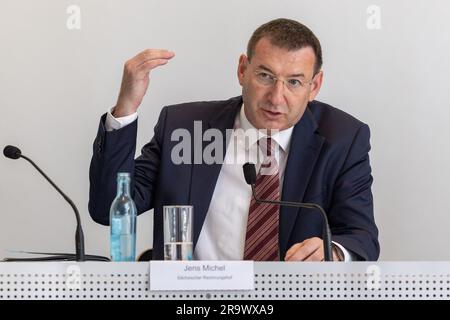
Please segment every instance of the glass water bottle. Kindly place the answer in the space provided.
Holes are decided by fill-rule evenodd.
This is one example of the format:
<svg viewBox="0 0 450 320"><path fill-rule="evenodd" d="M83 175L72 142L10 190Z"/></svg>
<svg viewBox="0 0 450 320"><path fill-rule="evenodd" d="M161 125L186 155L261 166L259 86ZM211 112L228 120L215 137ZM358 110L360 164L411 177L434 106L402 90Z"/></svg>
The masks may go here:
<svg viewBox="0 0 450 320"><path fill-rule="evenodd" d="M112 204L110 210L110 252L112 261L135 261L136 253L136 220L137 212L135 204L130 193L130 173L118 173L117 178L117 195Z"/></svg>

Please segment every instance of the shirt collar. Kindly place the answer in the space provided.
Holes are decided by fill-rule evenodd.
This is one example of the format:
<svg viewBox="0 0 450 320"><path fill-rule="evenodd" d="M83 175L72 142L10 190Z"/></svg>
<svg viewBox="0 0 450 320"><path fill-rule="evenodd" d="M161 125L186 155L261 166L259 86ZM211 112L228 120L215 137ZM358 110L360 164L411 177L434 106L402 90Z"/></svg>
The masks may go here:
<svg viewBox="0 0 450 320"><path fill-rule="evenodd" d="M278 145L282 148L283 151L287 153L292 135L293 129L293 125L292 127L279 131L276 134L272 135L272 139L276 141ZM241 109L239 113L239 118L240 128L245 131L250 130L257 130L250 122L247 118L245 114L244 108L244 104L242 104ZM249 147L256 143L257 141L256 135L250 135ZM259 137L267 136L261 131Z"/></svg>

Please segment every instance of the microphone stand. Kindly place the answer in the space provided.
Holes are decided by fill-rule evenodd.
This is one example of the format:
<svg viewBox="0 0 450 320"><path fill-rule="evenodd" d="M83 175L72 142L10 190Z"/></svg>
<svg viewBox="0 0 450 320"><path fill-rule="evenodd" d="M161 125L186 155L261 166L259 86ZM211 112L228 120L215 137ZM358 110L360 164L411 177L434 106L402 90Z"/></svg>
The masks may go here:
<svg viewBox="0 0 450 320"><path fill-rule="evenodd" d="M247 183L251 186L252 190L252 195L256 202L261 203L273 204L277 205L293 207L299 208L312 209L318 210L321 214L323 219L323 228L322 235L323 239L324 261L333 261L332 254L331 238L331 234L326 213L322 207L316 204L312 203L304 203L284 201L276 201L260 199L256 196L255 186L256 180L256 172L255 165L252 163L248 162L243 165L243 170L245 179Z"/></svg>
<svg viewBox="0 0 450 320"><path fill-rule="evenodd" d="M310 209L315 209L320 211L323 218L324 219L323 224L323 228L322 235L323 239L324 259L326 261L333 261L332 257L331 234L328 223L328 220L325 212L322 207L316 204L312 203L300 203L285 201L274 201L261 199L257 198L255 188L253 183L251 185L253 196L256 202L286 206L301 208Z"/></svg>
<svg viewBox="0 0 450 320"><path fill-rule="evenodd" d="M88 260L93 261L110 261L108 258L95 255L85 255L84 236L81 223L81 219L78 210L72 200L65 194L62 191L35 163L29 158L21 154L20 149L12 146L7 146L4 150L4 155L9 158L14 159L22 158L29 162L62 196L69 204L72 208L75 214L77 223L76 234L75 233L76 252L75 254L67 253L54 253L32 252L24 252L22 253L35 254L42 254L51 255L46 257L24 258L6 258L2 261L43 261L56 260L71 261L75 260L79 262Z"/></svg>
<svg viewBox="0 0 450 320"><path fill-rule="evenodd" d="M81 225L81 221L80 216L78 210L72 200L65 194L62 191L39 167L29 158L21 154L20 157L26 160L51 184L63 197L67 201L74 211L76 217L77 225L75 237L76 249L76 256L75 254L76 261L85 261L84 235Z"/></svg>

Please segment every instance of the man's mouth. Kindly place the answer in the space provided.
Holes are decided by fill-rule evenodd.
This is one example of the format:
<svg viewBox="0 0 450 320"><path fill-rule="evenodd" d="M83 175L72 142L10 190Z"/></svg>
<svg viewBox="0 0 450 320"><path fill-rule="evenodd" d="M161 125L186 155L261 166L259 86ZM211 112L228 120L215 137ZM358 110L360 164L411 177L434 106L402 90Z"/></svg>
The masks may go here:
<svg viewBox="0 0 450 320"><path fill-rule="evenodd" d="M275 118L280 118L278 117L282 116L282 113L280 112L270 111L265 109L262 109L264 114L268 117L272 119Z"/></svg>

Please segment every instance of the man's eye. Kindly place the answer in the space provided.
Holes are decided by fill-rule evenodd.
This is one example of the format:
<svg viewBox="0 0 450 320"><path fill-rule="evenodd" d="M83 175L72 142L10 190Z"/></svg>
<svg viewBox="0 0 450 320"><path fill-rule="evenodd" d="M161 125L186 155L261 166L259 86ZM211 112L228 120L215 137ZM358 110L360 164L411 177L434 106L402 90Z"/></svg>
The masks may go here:
<svg viewBox="0 0 450 320"><path fill-rule="evenodd" d="M302 86L302 82L297 79L289 79L288 82L290 86L295 87L300 87Z"/></svg>
<svg viewBox="0 0 450 320"><path fill-rule="evenodd" d="M272 79L272 76L267 73L263 72L259 73L260 78L265 79Z"/></svg>

